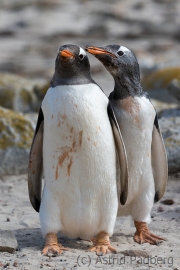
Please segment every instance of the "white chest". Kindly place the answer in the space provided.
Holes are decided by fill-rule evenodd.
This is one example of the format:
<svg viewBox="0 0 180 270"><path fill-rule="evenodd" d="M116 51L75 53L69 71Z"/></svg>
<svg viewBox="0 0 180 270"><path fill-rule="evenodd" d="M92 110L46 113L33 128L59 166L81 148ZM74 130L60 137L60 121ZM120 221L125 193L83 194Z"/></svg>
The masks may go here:
<svg viewBox="0 0 180 270"><path fill-rule="evenodd" d="M56 209L60 229L62 233L71 237L90 237L97 234L97 230L105 230L112 234L112 230L115 222L118 205L116 183L116 156L114 140L107 112L108 99L102 92L99 87L93 84L82 86L63 86L49 89L42 104L42 108L44 115L44 131L43 154L45 189L43 200L44 204L47 200L54 210L56 205ZM51 199L49 195L45 198L46 193L52 194ZM104 224L109 224L104 229ZM48 213L52 212L51 208Z"/></svg>
<svg viewBox="0 0 180 270"><path fill-rule="evenodd" d="M131 98L133 97L129 97L121 101L115 102L113 107L115 111L118 122L120 126L123 137L124 140L128 148L128 144L132 142L136 144L137 143L138 143L140 148L141 143L143 146L147 144L151 144L152 136L152 132L154 123L155 115L155 111L152 105L149 100L145 97L139 97Z"/></svg>
<svg viewBox="0 0 180 270"><path fill-rule="evenodd" d="M114 162L115 154L114 141L110 124L107 113L107 109L108 99L96 84L86 84L88 85L68 86L61 86L49 89L42 104L42 108L44 115L44 146L43 144L44 153L49 153L44 155L44 163L47 164L48 170L44 169L47 174L51 173L52 174L45 178L58 179L61 174L61 179L71 178L74 173L74 176L81 173L76 171L83 167L81 174L92 176L92 170L96 171L99 170L99 161L104 162L102 166L108 166L108 152Z"/></svg>
<svg viewBox="0 0 180 270"><path fill-rule="evenodd" d="M120 127L126 150L127 154L129 175L130 177L130 181L136 183L137 186L137 182L141 183L146 182L146 175L152 175L151 160L151 154L152 134L155 116L155 111L149 100L145 97L137 97L133 98L129 97L129 98L113 103L113 108L115 112Z"/></svg>

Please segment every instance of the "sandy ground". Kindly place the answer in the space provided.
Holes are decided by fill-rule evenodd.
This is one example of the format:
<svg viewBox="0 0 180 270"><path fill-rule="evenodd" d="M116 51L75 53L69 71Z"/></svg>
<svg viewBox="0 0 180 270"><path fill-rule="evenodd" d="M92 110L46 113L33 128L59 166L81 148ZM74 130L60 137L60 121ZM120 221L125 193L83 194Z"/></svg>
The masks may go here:
<svg viewBox="0 0 180 270"><path fill-rule="evenodd" d="M166 192L162 200L169 199L173 199L175 204L169 205L165 205L160 202L154 205L152 212L152 222L149 226L152 232L163 237L166 237L166 241L157 246L147 244L139 245L133 241L133 236L135 229L131 218L117 218L114 234L111 239L113 247L117 248L118 253L115 255L110 254L103 256L97 256L94 254L86 251L91 244L86 241L75 239L69 239L60 235L59 240L65 247L69 247L72 251L67 251L58 257L46 257L41 255L41 249L43 248L44 240L41 235L38 212L36 213L29 202L27 184L27 175L20 176L7 176L0 179L0 228L3 230L11 230L15 233L18 243L18 250L13 254L4 252L0 254L0 269L31 269L84 269L137 269L141 270L154 269L179 269L180 261L180 182L180 176L170 176ZM137 250L149 255L150 259L143 257L134 256L138 254ZM126 250L135 250L136 254L130 253L131 256L125 256L122 252Z"/></svg>

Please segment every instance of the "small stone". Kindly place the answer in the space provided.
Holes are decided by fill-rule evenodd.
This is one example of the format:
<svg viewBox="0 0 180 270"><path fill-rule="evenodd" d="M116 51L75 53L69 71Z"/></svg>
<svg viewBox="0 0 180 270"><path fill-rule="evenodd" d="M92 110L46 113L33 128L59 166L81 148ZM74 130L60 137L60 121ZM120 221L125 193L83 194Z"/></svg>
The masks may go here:
<svg viewBox="0 0 180 270"><path fill-rule="evenodd" d="M143 257L148 258L152 256L150 255L145 251L141 250L124 250L126 251L122 251L121 253L126 256L135 257Z"/></svg>
<svg viewBox="0 0 180 270"><path fill-rule="evenodd" d="M16 260L13 264L14 267L17 267L18 264Z"/></svg>
<svg viewBox="0 0 180 270"><path fill-rule="evenodd" d="M171 205L175 203L174 200L170 199L167 199L160 202L163 204L166 205Z"/></svg>
<svg viewBox="0 0 180 270"><path fill-rule="evenodd" d="M45 266L52 267L50 264L44 264Z"/></svg>
<svg viewBox="0 0 180 270"><path fill-rule="evenodd" d="M8 222L10 222L10 218L9 217L5 220Z"/></svg>
<svg viewBox="0 0 180 270"><path fill-rule="evenodd" d="M10 263L6 263L4 266L4 268L8 268L6 267L10 266Z"/></svg>
<svg viewBox="0 0 180 270"><path fill-rule="evenodd" d="M163 212L164 210L164 208L160 206L159 206L157 210L159 212Z"/></svg>
<svg viewBox="0 0 180 270"><path fill-rule="evenodd" d="M13 232L11 231L0 231L0 252L6 252L13 253L16 249L18 245L16 238Z"/></svg>

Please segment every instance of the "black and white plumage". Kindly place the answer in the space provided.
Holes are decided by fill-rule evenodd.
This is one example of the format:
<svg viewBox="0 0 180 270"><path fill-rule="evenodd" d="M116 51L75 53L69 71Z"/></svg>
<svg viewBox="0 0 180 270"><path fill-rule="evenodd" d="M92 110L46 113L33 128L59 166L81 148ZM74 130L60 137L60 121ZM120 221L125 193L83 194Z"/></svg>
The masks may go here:
<svg viewBox="0 0 180 270"><path fill-rule="evenodd" d="M115 45L109 45L104 47L86 46L85 49L96 57L103 64L113 77L115 82L114 90L111 93L109 97L111 107L115 115L121 132L127 155L129 182L128 200L124 206L120 205L119 204L118 215L131 215L136 222L150 222L151 218L150 214L154 201L156 202L161 199L165 191L168 177L168 171L166 154L155 110L147 94L143 90L140 83L139 65L135 56L129 49L123 46ZM153 243L152 238L150 242Z"/></svg>
<svg viewBox="0 0 180 270"><path fill-rule="evenodd" d="M116 142L119 159L124 160L122 171L126 179L127 171L126 156L116 120L113 115L111 109L108 105L109 101L100 88L92 79L90 75L90 65L85 51L77 45L64 45L59 49L55 66L55 72L48 90L43 100L31 149L30 156L28 174L29 194L30 200L35 210L40 212L41 231L45 237L49 233L55 234L59 231L63 234L70 237L80 237L85 239L90 238L103 231L110 236L113 232L118 208L118 201L116 181L116 151L115 144ZM128 185L119 184L123 187L119 195L122 203L126 202ZM44 189L41 200L41 190L42 172L44 175ZM110 122L111 121L113 126L114 138ZM128 182L122 178L124 183Z"/></svg>

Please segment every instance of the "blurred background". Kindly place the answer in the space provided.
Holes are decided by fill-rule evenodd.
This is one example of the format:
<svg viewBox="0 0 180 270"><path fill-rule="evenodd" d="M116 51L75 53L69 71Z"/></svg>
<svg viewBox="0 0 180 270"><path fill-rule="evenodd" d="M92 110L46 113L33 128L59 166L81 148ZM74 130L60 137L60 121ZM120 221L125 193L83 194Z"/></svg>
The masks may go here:
<svg viewBox="0 0 180 270"><path fill-rule="evenodd" d="M0 131L0 175L7 174L16 174L26 172L29 149L31 144L37 117L37 113L43 97L47 90L54 71L54 65L58 48L64 44L76 44L83 47L87 44L101 46L112 44L122 45L132 50L137 57L140 66L143 89L148 92L157 111L168 155L169 171L174 172L180 171L180 15L180 0L151 0L147 1L141 0L54 0L0 0ZM107 95L113 90L113 79L97 59L88 54L90 61L92 78L100 85Z"/></svg>

